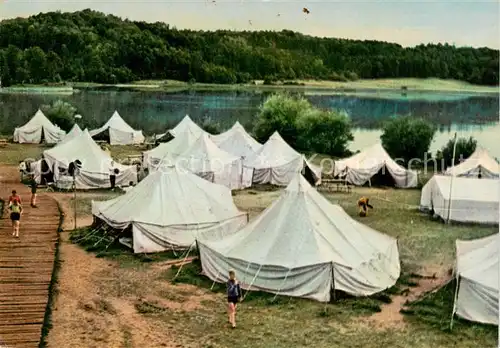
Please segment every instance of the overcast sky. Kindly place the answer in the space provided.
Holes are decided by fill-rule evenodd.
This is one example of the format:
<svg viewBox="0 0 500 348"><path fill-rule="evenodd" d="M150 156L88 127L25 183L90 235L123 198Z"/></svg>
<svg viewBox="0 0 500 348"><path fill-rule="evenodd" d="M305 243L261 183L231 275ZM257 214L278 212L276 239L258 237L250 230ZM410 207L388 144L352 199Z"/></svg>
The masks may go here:
<svg viewBox="0 0 500 348"><path fill-rule="evenodd" d="M320 1L244 0L215 0L180 0L176 1L164 0L120 0L0 0L0 19L19 17L24 17L41 12L54 11L74 11L89 8L133 20L162 21L179 28L203 29L207 30L222 29L249 30L275 30L288 29L312 35L356 39L372 39L399 43L405 46L412 46L422 43L447 43L465 46L499 48L500 44L500 0L455 1L447 0L395 1L371 0L359 1L355 0L345 1L326 0ZM305 6L311 12L305 15L302 11Z"/></svg>

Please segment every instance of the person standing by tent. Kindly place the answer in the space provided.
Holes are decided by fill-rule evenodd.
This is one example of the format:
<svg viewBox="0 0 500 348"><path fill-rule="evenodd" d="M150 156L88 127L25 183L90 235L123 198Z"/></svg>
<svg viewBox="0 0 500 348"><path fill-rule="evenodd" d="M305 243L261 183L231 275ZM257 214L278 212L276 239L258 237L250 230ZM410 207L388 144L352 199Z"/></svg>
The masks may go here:
<svg viewBox="0 0 500 348"><path fill-rule="evenodd" d="M111 190L114 190L116 182L116 173L118 169L115 168L114 161L111 161L109 172L110 183L111 185Z"/></svg>
<svg viewBox="0 0 500 348"><path fill-rule="evenodd" d="M360 210L359 211L359 215L364 217L365 216L367 215L367 207L371 209L374 207L369 204L369 198L365 197L361 197L358 201L358 203L357 203Z"/></svg>
<svg viewBox="0 0 500 348"><path fill-rule="evenodd" d="M31 175L30 179L31 197L31 207L36 208L37 208L36 204L37 190L37 184L34 175Z"/></svg>
<svg viewBox="0 0 500 348"><path fill-rule="evenodd" d="M16 199L14 199L9 205L9 210L11 211L10 216L12 223L12 231L13 229L12 236L19 238L19 234L20 218L23 210L20 201Z"/></svg>
<svg viewBox="0 0 500 348"><path fill-rule="evenodd" d="M241 289L239 284L235 276L235 272L231 270L229 273L229 278L227 282L227 289L228 311L229 322L232 326L232 328L236 328L236 318L235 320L237 303L241 301Z"/></svg>

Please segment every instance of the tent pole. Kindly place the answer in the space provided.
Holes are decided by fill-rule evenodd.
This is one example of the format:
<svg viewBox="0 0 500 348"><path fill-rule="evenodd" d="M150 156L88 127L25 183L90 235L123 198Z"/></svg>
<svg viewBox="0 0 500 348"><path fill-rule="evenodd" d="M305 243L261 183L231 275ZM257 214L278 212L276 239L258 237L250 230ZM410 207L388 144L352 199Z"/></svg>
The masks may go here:
<svg viewBox="0 0 500 348"><path fill-rule="evenodd" d="M77 228L77 201L76 186L75 177L75 173L73 173L73 181L74 203L74 230L78 229Z"/></svg>
<svg viewBox="0 0 500 348"><path fill-rule="evenodd" d="M172 280L172 281L175 280L180 273L180 272L186 261L192 248L195 244L194 241L189 248L183 261L177 273Z"/></svg>
<svg viewBox="0 0 500 348"><path fill-rule="evenodd" d="M458 296L459 284L459 280L458 273L455 278L456 283L455 290L455 294L454 299L453 306L450 323L450 332L453 328L454 317L456 310L456 303Z"/></svg>
<svg viewBox="0 0 500 348"><path fill-rule="evenodd" d="M450 185L448 201L448 209L447 220L447 224L450 224L451 210L452 200L452 196L453 182L455 174L455 170L452 170L452 173L450 181ZM452 159L452 168L454 165L455 157L456 153L457 135L455 131L454 138L453 154Z"/></svg>
<svg viewBox="0 0 500 348"><path fill-rule="evenodd" d="M332 292L333 302L337 301L336 300L335 287L334 268L334 264L332 262Z"/></svg>
<svg viewBox="0 0 500 348"><path fill-rule="evenodd" d="M260 265L260 266L248 288L246 292L241 301L243 302L243 301L246 297L257 277L260 272L260 271L262 267L262 265Z"/></svg>

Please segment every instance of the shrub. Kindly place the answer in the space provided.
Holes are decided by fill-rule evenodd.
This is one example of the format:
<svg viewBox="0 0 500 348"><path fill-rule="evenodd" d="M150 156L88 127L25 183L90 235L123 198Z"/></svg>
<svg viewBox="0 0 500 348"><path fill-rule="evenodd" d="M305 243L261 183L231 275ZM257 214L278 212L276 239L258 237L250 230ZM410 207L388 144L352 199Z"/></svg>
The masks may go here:
<svg viewBox="0 0 500 348"><path fill-rule="evenodd" d="M390 156L396 159L403 159L406 163L413 158L423 159L429 148L435 133L435 127L422 119L407 116L395 118L385 123L381 138L383 147L386 149Z"/></svg>
<svg viewBox="0 0 500 348"><path fill-rule="evenodd" d="M464 138L458 138L456 144L455 159L453 163L453 155L454 139L450 139L445 146L443 146L436 156L437 160L443 160L444 165L445 169L449 166L456 165L471 156L476 149L477 145L477 141L472 137L468 139Z"/></svg>
<svg viewBox="0 0 500 348"><path fill-rule="evenodd" d="M74 117L76 113L77 109L70 104L61 100L58 100L49 105L43 105L40 107L42 111L48 118L51 122L59 126L62 130L69 131L75 123Z"/></svg>

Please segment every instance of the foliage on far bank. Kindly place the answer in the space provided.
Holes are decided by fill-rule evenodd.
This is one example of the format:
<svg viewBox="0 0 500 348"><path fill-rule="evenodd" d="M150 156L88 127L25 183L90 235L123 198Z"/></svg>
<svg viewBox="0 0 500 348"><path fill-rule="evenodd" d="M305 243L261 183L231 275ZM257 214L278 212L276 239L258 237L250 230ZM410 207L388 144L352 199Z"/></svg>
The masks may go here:
<svg viewBox="0 0 500 348"><path fill-rule="evenodd" d="M212 32L175 29L162 22L150 23L126 20L87 9L72 13L49 12L25 18L17 18L0 22L0 75L4 85L69 81L109 83L122 83L136 80L167 79L196 82L228 84L243 83L253 80L263 80L271 84L277 80L283 81L301 79L332 80L341 81L361 79L396 78L404 77L454 79L482 85L498 85L499 50L485 48L459 47L446 44L433 44L404 47L394 43L313 37L286 30L278 32L266 31L247 31L241 32L222 30Z"/></svg>
<svg viewBox="0 0 500 348"><path fill-rule="evenodd" d="M69 103L65 102L61 100L57 100L49 105L43 105L40 107L41 111L46 115L51 122L58 125L62 129L67 132L71 129L75 122L74 115L75 117L77 109Z"/></svg>
<svg viewBox="0 0 500 348"><path fill-rule="evenodd" d="M382 145L391 157L397 159L403 159L406 164L412 159L419 159L423 160L428 152L436 130L435 126L423 119L409 116L394 118L385 123L381 137Z"/></svg>
<svg viewBox="0 0 500 348"><path fill-rule="evenodd" d="M353 140L350 118L335 111L327 111L318 109L311 105L305 98L284 93L271 95L261 106L254 130L255 135L260 142L265 142L276 131L294 148L304 151L320 153L335 156L343 156L348 154L348 142Z"/></svg>

